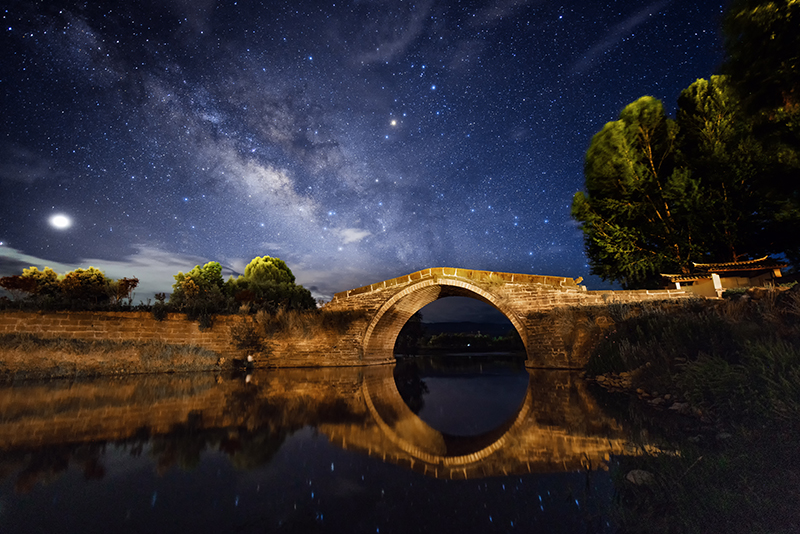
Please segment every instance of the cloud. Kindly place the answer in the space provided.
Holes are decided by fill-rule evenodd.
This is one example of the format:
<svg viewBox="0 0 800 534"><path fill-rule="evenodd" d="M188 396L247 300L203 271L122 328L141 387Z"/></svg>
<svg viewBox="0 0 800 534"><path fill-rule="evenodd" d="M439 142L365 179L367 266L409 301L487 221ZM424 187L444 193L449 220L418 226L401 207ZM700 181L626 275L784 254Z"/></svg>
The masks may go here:
<svg viewBox="0 0 800 534"><path fill-rule="evenodd" d="M301 195L296 192L295 184L289 171L275 167L270 164L261 162L241 156L231 147L217 146L218 170L224 179L240 187L251 197L262 200L271 205L280 207L286 210L285 215L294 219L298 218L308 220L313 220L318 207L316 202L311 198Z"/></svg>
<svg viewBox="0 0 800 534"><path fill-rule="evenodd" d="M3 246L0 249L0 275L5 276L21 274L21 269L35 266L42 270L45 267L49 267L59 273L64 273L72 270L75 268L69 264L46 260L25 254L11 247ZM16 269L21 266L19 270Z"/></svg>
<svg viewBox="0 0 800 534"><path fill-rule="evenodd" d="M27 184L31 184L38 180L58 176L57 172L53 171L51 164L47 159L28 149L18 145L12 144L4 147L0 156L0 180L5 180L21 182Z"/></svg>
<svg viewBox="0 0 800 534"><path fill-rule="evenodd" d="M292 263L290 266L297 282L310 290L314 298L320 298L326 301L330 301L335 293L357 288L381 280L380 276L374 272L366 269L355 267L351 264L345 265L338 265L334 268L321 269L310 267L308 263ZM383 280L393 277L387 276Z"/></svg>
<svg viewBox="0 0 800 534"><path fill-rule="evenodd" d="M219 100L225 102L232 108L242 110L240 116L232 117L231 125L256 134L251 139L259 155L268 153L271 159L290 159L298 166L318 180L328 179L333 184L357 189L361 187L363 172L363 158L348 152L342 134L335 126L334 110L314 102L305 89L297 87L289 90L265 88L268 81L249 77L238 80L225 94L219 93Z"/></svg>
<svg viewBox="0 0 800 534"><path fill-rule="evenodd" d="M354 228L347 228L336 231L338 235L342 241L342 244L356 243L367 237L371 235L370 231Z"/></svg>
<svg viewBox="0 0 800 534"><path fill-rule="evenodd" d="M21 269L33 266L40 268L49 267L61 275L79 268L86 268L92 266L104 272L106 276L114 279L125 278L139 278L139 284L135 291L135 303L153 298L156 293L162 292L169 293L176 273L190 271L196 265L202 265L213 260L191 255L173 253L159 248L147 245L137 245L135 253L117 260L86 258L74 263L61 263L25 254L10 247L0 247L0 275L21 274ZM230 268L223 266L223 276L227 278L234 271Z"/></svg>
<svg viewBox="0 0 800 534"><path fill-rule="evenodd" d="M635 13L612 28L603 38L584 53L583 57L574 64L571 69L571 74L578 74L590 67L592 63L597 57L614 48L622 41L622 39L631 33L633 29L645 22L655 13L660 11L672 1L670 0L660 0L649 5Z"/></svg>
<svg viewBox="0 0 800 534"><path fill-rule="evenodd" d="M403 12L403 4L392 0L373 1L363 3L369 7L364 16L356 19L359 25L358 32L358 38L353 40L353 44L362 47L362 53L354 55L356 63L364 65L379 62L387 62L403 54L423 32L431 7L432 1L412 3ZM376 18L372 13L380 13Z"/></svg>

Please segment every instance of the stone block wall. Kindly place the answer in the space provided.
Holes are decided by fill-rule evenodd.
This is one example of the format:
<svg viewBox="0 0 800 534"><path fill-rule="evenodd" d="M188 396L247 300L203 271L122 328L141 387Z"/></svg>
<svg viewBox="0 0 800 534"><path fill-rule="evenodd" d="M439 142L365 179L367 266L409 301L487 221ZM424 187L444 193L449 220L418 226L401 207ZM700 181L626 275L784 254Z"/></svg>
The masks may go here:
<svg viewBox="0 0 800 534"><path fill-rule="evenodd" d="M158 341L175 345L193 345L213 351L227 358L246 358L248 351L235 348L231 328L246 322L253 323L254 318L237 315L215 316L211 327L201 331L197 321L189 321L184 314L170 314L162 321L158 321L148 312L24 312L7 311L0 313L0 333L28 333L44 337L92 340L133 341L141 342ZM343 334L331 329L318 328L307 332L301 330L276 334L264 339L264 351L251 351L256 367L314 367L362 365L372 363L389 363L389 361L364 362L362 357L361 342L367 319L361 318L348 324Z"/></svg>
<svg viewBox="0 0 800 534"><path fill-rule="evenodd" d="M440 268L432 269L339 294L321 310L322 315L329 312L358 312L340 326L328 328L312 324L279 332L264 339L264 351L252 351L256 367L306 367L353 366L393 363L394 340L407 319L418 309L442 296L469 296L492 304L508 317L522 335L528 350L528 366L533 367L581 368L585 363L583 346L589 338L581 337L582 330L558 311L570 308L590 308L610 304L681 298L695 298L692 294L681 290L587 291L570 278L563 278ZM29 333L52 338L101 339L120 341L160 341L176 345L192 345L208 349L228 358L244 358L249 352L236 348L231 331L232 327L255 320L250 316L215 316L212 327L201 331L197 322L187 320L183 314L170 314L162 321L155 320L149 312L26 312L0 311L0 333Z"/></svg>
<svg viewBox="0 0 800 534"><path fill-rule="evenodd" d="M162 341L169 344L199 346L226 355L236 355L240 353L231 343L230 327L242 320L239 316L215 316L212 328L201 331L197 322L187 320L184 314L170 314L162 321L158 321L148 312L23 312L5 311L0 314L0 333L29 333L44 337L58 338L60 337L89 340L140 341Z"/></svg>

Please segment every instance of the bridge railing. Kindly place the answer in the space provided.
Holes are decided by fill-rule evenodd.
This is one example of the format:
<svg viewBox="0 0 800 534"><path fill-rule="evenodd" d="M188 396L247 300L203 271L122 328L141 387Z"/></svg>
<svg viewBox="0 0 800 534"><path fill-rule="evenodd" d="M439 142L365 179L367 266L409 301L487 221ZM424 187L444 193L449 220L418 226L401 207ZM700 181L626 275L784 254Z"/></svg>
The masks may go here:
<svg viewBox="0 0 800 534"><path fill-rule="evenodd" d="M334 294L333 300L344 299L352 296L371 292L426 279L439 277L464 279L479 282L494 283L492 282L526 284L536 284L552 286L561 288L568 287L575 289L582 289L578 284L581 279L575 279L568 277L561 277L476 270L459 268L440 267L426 269L402 276Z"/></svg>

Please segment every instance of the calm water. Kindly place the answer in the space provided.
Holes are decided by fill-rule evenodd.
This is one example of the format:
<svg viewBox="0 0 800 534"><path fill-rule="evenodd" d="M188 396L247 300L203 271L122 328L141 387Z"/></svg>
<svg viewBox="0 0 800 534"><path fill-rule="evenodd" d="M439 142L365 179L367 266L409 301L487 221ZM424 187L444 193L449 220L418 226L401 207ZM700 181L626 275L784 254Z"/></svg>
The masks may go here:
<svg viewBox="0 0 800 534"><path fill-rule="evenodd" d="M17 384L0 388L0 532L438 532L612 532L605 513L614 492L607 471L599 469L605 456L624 452L629 445L619 422L603 414L580 378L565 371L527 371L519 364L491 365L473 357L457 367L424 358L392 367L255 372L249 376L184 375Z"/></svg>

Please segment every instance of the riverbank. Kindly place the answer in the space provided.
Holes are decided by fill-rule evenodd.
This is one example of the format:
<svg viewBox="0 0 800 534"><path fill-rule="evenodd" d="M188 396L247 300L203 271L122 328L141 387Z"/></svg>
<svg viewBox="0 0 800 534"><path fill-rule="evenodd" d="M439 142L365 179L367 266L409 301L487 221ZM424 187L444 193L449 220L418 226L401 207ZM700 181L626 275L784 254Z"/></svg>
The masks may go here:
<svg viewBox="0 0 800 534"><path fill-rule="evenodd" d="M0 334L0 381L52 378L64 378L211 371L231 370L242 365L241 361L195 345L183 345L171 344L160 341L134 341L90 340L55 338L47 338L31 334Z"/></svg>
<svg viewBox="0 0 800 534"><path fill-rule="evenodd" d="M621 307L611 312L615 323L595 345L585 371L586 376L607 389L627 391L656 408L671 408L676 403L686 402L718 420L757 420L765 417L791 421L800 417L800 350L800 285L790 290L742 294L733 298Z"/></svg>
<svg viewBox="0 0 800 534"><path fill-rule="evenodd" d="M792 532L800 531L800 469L796 467L796 451L800 449L800 289L744 294L716 301L682 303L673 307L645 306L615 310L615 324L594 347L585 375L608 393L605 408L627 415L643 438L662 442L662 450L674 452L641 457L618 457L611 461L617 495L612 512L622 532L672 533L695 532L709 533Z"/></svg>
<svg viewBox="0 0 800 534"><path fill-rule="evenodd" d="M140 311L83 311L29 312L7 310L0 313L0 335L24 336L36 351L45 344L60 350L59 340L72 348L57 355L44 353L48 368L54 369L55 376L63 376L64 369L77 368L81 372L113 375L128 372L134 365L135 373L208 370L219 360L220 366L237 361L252 363L252 367L337 367L382 364L392 361L390 352L383 358L364 359L359 345L366 325L366 315L352 311L279 311L271 315L264 312L209 316L204 323L193 320L184 314L170 313L162 316ZM28 366L37 373L43 364L31 354L25 357L26 349L9 352L12 345L0 341L0 370L7 367L10 372L25 372ZM162 354L163 345L170 346L169 352L179 355L150 357L150 353ZM157 347L137 352L129 357L125 356L134 347ZM191 360L192 351L199 355L198 363ZM111 365L104 373L100 362ZM117 351L120 355L110 358L106 354ZM87 355L83 359L75 357L82 351ZM63 365L56 364L54 360L63 360Z"/></svg>

